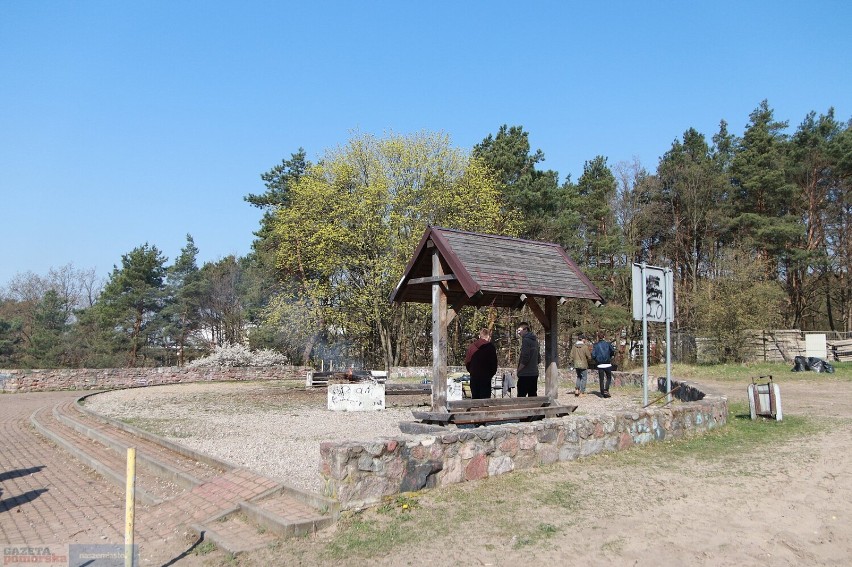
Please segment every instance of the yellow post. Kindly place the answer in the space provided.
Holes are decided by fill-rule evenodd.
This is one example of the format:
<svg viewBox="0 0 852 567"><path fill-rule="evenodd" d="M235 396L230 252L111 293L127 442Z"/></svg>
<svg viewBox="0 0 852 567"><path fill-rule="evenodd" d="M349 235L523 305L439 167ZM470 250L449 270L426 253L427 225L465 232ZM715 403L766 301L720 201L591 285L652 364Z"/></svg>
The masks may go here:
<svg viewBox="0 0 852 567"><path fill-rule="evenodd" d="M130 446L127 450L126 491L126 512L125 535L125 567L133 567L134 527L135 505L135 485L136 449Z"/></svg>

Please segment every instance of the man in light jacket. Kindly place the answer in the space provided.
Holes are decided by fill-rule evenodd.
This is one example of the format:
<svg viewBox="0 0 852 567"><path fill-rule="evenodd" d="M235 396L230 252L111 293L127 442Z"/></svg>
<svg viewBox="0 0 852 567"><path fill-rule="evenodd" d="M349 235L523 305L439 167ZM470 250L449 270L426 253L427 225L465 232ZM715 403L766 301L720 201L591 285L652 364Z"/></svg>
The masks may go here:
<svg viewBox="0 0 852 567"><path fill-rule="evenodd" d="M575 396L584 396L586 388L588 370L592 363L592 356L590 347L586 342L584 337L581 333L578 337L570 352L570 358L577 375L576 380Z"/></svg>

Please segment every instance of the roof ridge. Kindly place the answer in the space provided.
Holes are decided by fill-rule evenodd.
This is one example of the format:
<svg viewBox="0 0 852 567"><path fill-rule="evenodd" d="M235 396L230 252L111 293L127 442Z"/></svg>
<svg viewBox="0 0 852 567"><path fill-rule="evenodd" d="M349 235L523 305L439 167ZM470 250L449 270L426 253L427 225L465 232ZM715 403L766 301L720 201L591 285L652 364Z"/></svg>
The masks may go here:
<svg viewBox="0 0 852 567"><path fill-rule="evenodd" d="M443 232L451 232L481 237L491 238L532 244L557 247L561 249L563 248L560 244L552 242L539 241L503 235L480 233L466 230L435 226L430 228Z"/></svg>

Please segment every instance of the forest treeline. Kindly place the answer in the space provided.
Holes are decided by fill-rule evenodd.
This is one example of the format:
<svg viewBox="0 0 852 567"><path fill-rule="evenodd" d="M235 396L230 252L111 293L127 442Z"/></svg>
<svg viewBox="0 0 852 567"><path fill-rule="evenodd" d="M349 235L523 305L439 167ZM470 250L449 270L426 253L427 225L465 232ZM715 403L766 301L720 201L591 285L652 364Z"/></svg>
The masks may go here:
<svg viewBox="0 0 852 567"><path fill-rule="evenodd" d="M19 274L3 288L0 297L0 366L23 368L151 366L182 365L219 345L239 343L282 352L296 365L331 360L367 368L431 364L430 305L390 305L388 299L425 228L431 225L561 243L608 300L603 307L572 300L560 306L560 337L567 343L575 333L604 329L613 336L635 337L639 330L631 315L631 265L641 262L673 269L676 295L675 329L716 339L725 359L741 360L744 330L775 328L852 331L852 286L849 278L852 255L852 121L811 111L795 129L777 118L765 100L749 115L742 137L731 134L724 120L710 137L689 127L650 170L637 161L610 164L605 156L590 157L576 181L544 167L544 152L532 149L524 127L504 125L470 149L454 148L446 134L428 132L380 137L358 133L311 164L302 148L261 175L264 192L246 194L243 201L264 211L250 254L197 265L198 250L191 236L172 264L155 245L145 243L125 254L104 283L90 270L77 270L72 263L43 275ZM515 347L508 334L520 320L536 320L526 311L466 307L451 323L448 361L457 364L478 327L494 323L503 364L511 362Z"/></svg>

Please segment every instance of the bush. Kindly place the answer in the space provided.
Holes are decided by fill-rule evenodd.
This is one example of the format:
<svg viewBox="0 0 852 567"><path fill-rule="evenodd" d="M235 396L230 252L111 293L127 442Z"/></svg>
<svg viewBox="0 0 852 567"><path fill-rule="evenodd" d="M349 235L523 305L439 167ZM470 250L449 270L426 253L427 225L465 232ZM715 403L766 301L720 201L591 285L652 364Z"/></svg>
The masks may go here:
<svg viewBox="0 0 852 567"><path fill-rule="evenodd" d="M751 355L748 339L751 329L776 328L780 322L779 317L785 298L783 289L767 275L771 272L765 262L755 257L753 253L735 251L727 255L720 253L721 277L700 282L693 303L698 331L713 340L720 362L742 362Z"/></svg>
<svg viewBox="0 0 852 567"><path fill-rule="evenodd" d="M272 350L266 349L252 351L242 344L217 346L212 354L195 360L187 364L187 368L218 368L241 367L269 367L289 364L288 358L282 354Z"/></svg>

